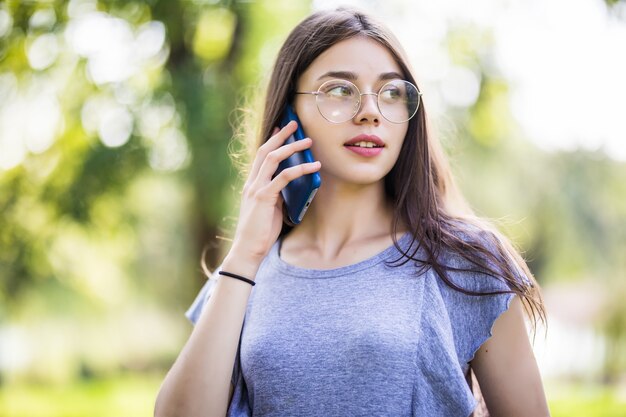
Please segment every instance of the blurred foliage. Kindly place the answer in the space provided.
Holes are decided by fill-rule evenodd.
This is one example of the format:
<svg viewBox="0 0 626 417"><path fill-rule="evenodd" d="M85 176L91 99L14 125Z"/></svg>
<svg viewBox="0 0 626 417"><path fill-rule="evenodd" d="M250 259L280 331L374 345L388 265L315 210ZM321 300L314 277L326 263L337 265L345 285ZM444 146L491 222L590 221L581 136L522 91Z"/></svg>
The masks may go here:
<svg viewBox="0 0 626 417"><path fill-rule="evenodd" d="M28 361L31 373L39 374L29 348L32 336L24 335L19 324L36 323L43 328L54 327L67 338L53 354L34 355L59 364L38 377L64 382L85 368L98 372L123 365L133 356L159 358L176 352L187 328L179 309L188 304L205 278L200 269L200 253L208 245L207 263L215 267L225 248L215 236L227 235L236 202L237 173L231 168L228 149L233 132L233 111L242 101L242 94L258 84L286 31L310 10L305 2L108 1L77 0L69 2L11 2L0 5L0 24L5 26L0 38L0 107L5 123L0 128L0 323L6 323L5 344L13 355L3 369L17 369ZM129 337L126 330L107 324L109 335L92 334L89 342L75 343L86 330L112 322L112 316L120 323L145 322L135 330L137 336L153 342L152 350L142 346L131 357L123 344L111 349L110 338ZM43 112L35 112L43 101Z"/></svg>
<svg viewBox="0 0 626 417"><path fill-rule="evenodd" d="M462 27L447 34L451 60L480 72L481 88L478 99L469 112L450 109L455 121L449 131L444 130L443 138L461 187L479 215L492 219L517 245L541 285L590 282L599 289L600 300L590 299L589 305L602 304L600 313L591 318L592 324L606 339L603 378L605 382L618 382L626 370L626 312L623 301L626 268L626 163L611 158L601 148L596 151L577 150L548 153L533 146L513 117L507 80L500 78L489 57L490 35L472 27Z"/></svg>
<svg viewBox="0 0 626 417"><path fill-rule="evenodd" d="M553 386L550 384L545 388L549 389L552 395L549 399L549 405L552 417L619 417L623 416L626 410L626 398L610 388L606 386L576 383L578 384L558 384Z"/></svg>
<svg viewBox="0 0 626 417"><path fill-rule="evenodd" d="M228 156L231 138L241 129L238 109L253 101L286 34L309 10L309 2L180 0L110 1L11 1L0 4L0 344L0 403L21 407L43 405L40 410L15 408L6 415L69 415L51 406L53 398L42 390L7 386L24 370L24 379L71 385L77 377L87 382L60 394L86 415L78 398L84 395L112 410L129 400L122 391L134 392L142 402L149 396L145 387L157 388L153 380L144 384L114 380L117 372L163 370L174 358L189 329L180 314L204 280L199 264L202 248L208 247L208 266L217 266L228 244L217 236L229 236L237 210L239 180ZM446 47L452 63L473 69L481 78L479 99L469 108L450 108L441 135L462 189L479 214L493 219L519 245L540 283L595 281L606 291L606 308L597 327L607 336L606 381L617 381L626 369L623 282L626 276L626 165L598 152L582 151L547 153L531 145L511 114L508 83L490 66L490 35L469 27L448 32ZM602 394L590 402L618 407L622 403ZM578 415L557 400L554 415ZM91 379L105 376L110 379L100 383ZM40 398L41 403L19 399Z"/></svg>
<svg viewBox="0 0 626 417"><path fill-rule="evenodd" d="M605 0L606 4L610 6L614 6L621 3L624 3L624 0Z"/></svg>
<svg viewBox="0 0 626 417"><path fill-rule="evenodd" d="M0 417L81 417L88 416L95 417L128 416L140 417L153 415L153 402L162 380L162 375L132 376L125 376L83 382L62 387L32 386L14 386L0 392L0 404L4 404L0 410Z"/></svg>

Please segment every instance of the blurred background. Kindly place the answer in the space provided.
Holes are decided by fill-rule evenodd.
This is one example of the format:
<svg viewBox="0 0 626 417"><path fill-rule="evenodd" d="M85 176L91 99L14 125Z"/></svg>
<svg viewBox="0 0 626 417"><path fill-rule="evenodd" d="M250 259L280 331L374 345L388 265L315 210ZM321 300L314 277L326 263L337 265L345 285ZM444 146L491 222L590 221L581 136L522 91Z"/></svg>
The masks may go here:
<svg viewBox="0 0 626 417"><path fill-rule="evenodd" d="M58 1L0 1L0 416L150 416L160 383L192 329L182 314L205 280L199 265L204 248L209 267L216 267L228 248L228 239L234 228L241 183L227 153L240 149L229 142L260 92L274 58L288 31L312 10L337 6L336 2L299 0L235 1L204 0ZM343 1L375 14L394 30L412 60L430 117L451 159L458 181L478 214L491 218L520 248L544 290L550 324L536 333L534 346L553 416L626 416L626 84L626 2L614 0L448 0Z"/></svg>

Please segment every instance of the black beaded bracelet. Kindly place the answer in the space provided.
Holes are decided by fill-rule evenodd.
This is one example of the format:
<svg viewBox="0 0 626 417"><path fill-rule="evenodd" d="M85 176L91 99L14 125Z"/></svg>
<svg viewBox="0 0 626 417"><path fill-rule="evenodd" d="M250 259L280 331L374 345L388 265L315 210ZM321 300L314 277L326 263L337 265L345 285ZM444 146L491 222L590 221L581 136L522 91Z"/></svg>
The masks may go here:
<svg viewBox="0 0 626 417"><path fill-rule="evenodd" d="M255 285L255 282L254 281L239 275L232 273L220 270L218 273L218 274L231 277L248 283L253 286Z"/></svg>

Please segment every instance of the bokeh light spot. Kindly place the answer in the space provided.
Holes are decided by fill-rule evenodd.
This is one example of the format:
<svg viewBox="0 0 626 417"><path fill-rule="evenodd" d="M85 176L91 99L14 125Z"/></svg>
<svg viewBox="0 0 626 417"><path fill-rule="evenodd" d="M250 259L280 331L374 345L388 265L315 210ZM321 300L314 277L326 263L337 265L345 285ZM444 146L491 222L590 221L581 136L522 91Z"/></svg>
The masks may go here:
<svg viewBox="0 0 626 417"><path fill-rule="evenodd" d="M126 108L120 106L115 108L111 108L104 111L101 117L98 128L99 137L104 145L110 147L118 147L127 143L131 135L133 127L133 118L131 114Z"/></svg>

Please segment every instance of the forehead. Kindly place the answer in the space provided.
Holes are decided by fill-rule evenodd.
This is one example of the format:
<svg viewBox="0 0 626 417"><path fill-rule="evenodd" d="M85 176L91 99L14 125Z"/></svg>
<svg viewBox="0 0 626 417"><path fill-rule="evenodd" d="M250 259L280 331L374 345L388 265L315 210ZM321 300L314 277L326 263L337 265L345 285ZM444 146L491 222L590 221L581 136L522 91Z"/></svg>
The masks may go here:
<svg viewBox="0 0 626 417"><path fill-rule="evenodd" d="M380 74L395 72L402 74L403 72L388 49L378 42L366 37L355 37L340 42L332 46L317 57L302 75L300 79L300 83L313 83L326 73L330 71L343 71L356 73L358 80L367 82L376 80Z"/></svg>

